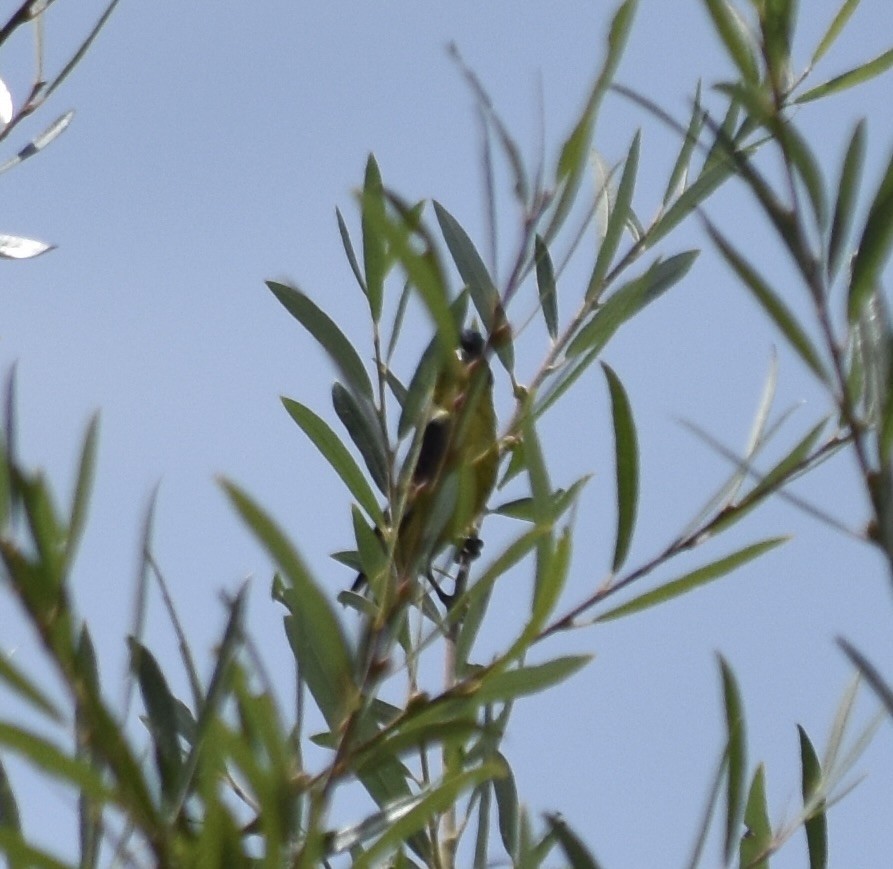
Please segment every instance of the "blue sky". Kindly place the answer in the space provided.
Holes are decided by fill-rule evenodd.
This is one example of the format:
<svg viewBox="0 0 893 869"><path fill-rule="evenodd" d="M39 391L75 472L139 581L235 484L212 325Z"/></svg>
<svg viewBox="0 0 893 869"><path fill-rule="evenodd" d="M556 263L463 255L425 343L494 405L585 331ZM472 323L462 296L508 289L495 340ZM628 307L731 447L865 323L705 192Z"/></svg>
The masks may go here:
<svg viewBox="0 0 893 869"><path fill-rule="evenodd" d="M599 63L612 3L334 3L198 4L124 0L92 52L40 118L14 136L9 152L70 106L77 110L72 127L46 152L4 176L2 231L47 239L59 248L32 262L3 262L0 371L17 362L22 450L67 493L82 431L94 410L102 411L100 460L91 519L74 579L77 603L92 627L103 669L113 687L121 683L142 516L151 491L160 480L154 547L197 651L209 651L223 622L217 593L253 576L251 624L286 692L289 672L279 609L267 598L271 566L228 507L214 479L223 473L247 488L287 528L333 597L351 578L327 556L351 543L349 497L284 412L277 397L288 394L328 415L332 371L318 350L263 286L265 278L292 280L326 308L365 353L363 306L341 248L333 211L337 204L356 227L352 196L372 150L388 185L409 198L436 197L478 238L484 238L478 136L471 95L444 47L455 40L533 164L539 155L541 85L547 158L552 158L578 113ZM766 761L772 820L795 814L800 784L796 724L801 722L821 750L851 670L832 641L844 634L882 665L893 652L890 582L876 555L781 503L773 503L730 534L660 575L667 578L765 536L792 532L792 542L715 586L640 616L556 638L540 651L543 656L585 651L597 655L590 667L554 692L519 704L504 746L531 811L562 811L609 868L685 864L722 741L721 702L714 653L721 650L739 675L749 721L751 759ZM727 465L678 423L691 419L734 448L744 445L777 337L692 223L666 242L665 251L706 248L689 277L615 338L604 354L628 389L639 429L643 465L640 522L630 564L645 561L676 534L729 471ZM543 428L555 484L595 473L577 514L575 555L565 605L596 587L609 568L613 538L613 472L609 405L601 376L594 370ZM709 84L730 74L700 3L642 0L619 78L685 118L698 76ZM893 847L888 808L893 750L886 725L857 769L869 777L830 814L831 865L882 866ZM889 78L801 110L798 121L833 180L855 120L869 117L868 183L876 184L889 150ZM623 156L637 127L645 128L636 208L649 217L659 204L678 142L628 101L611 96L601 116L595 145L610 164ZM799 288L741 189L729 187L707 210L779 282L792 306L803 311ZM816 83L888 49L893 17L884 0L866 0L815 76ZM858 527L867 515L851 461L843 455L796 489ZM790 444L828 409L798 361L780 347L778 407L800 405L779 441ZM83 31L91 4L51 6L46 36L51 58ZM796 54L801 66L835 11L835 2L803 2ZM37 654L33 640L5 599L0 610L0 637L24 666ZM0 74L20 99L32 55L22 38L0 60ZM156 599L149 621L149 643L176 668L176 644ZM534 327L521 338L521 380L546 352L545 338ZM492 628L497 638L523 613L528 577L520 577L523 593L502 589L506 620ZM32 808L29 830L61 851L74 832L61 821L46 829ZM69 796L53 787L38 799L57 816L70 810ZM805 866L804 847L796 841L772 865ZM503 253L510 251L514 216L503 199ZM502 411L511 406L507 382L496 380ZM857 708L864 724L876 705L865 695ZM570 301L578 292L571 273L559 292Z"/></svg>

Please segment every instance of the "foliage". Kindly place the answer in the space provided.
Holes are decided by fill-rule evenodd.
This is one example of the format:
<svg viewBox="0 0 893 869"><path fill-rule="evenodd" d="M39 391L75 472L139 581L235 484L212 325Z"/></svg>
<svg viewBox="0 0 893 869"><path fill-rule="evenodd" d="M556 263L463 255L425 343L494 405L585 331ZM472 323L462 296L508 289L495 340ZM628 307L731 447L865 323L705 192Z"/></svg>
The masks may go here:
<svg viewBox="0 0 893 869"><path fill-rule="evenodd" d="M273 281L268 288L336 365L332 405L348 436L342 438L312 409L288 397L284 408L343 482L352 501L356 548L336 555L365 578L332 602L293 542L246 490L229 480L221 484L232 505L278 567L272 582L298 684L297 712L285 714L244 629L245 590L230 598L210 680L199 679L185 636L180 641L192 696L181 699L137 629L130 639L131 673L142 700L144 732L131 736L103 692L88 629L73 609L67 582L85 522L96 455L97 423L86 432L72 504L60 511L44 478L23 468L15 451L14 380L10 381L0 478L0 552L5 576L68 693L56 699L10 661L0 658L0 678L10 693L75 738L75 750L11 721L0 721L0 745L78 794L81 866L97 865L102 854L127 864L318 866L343 853L357 866L541 865L559 852L572 867L599 866L582 837L557 814L538 824L524 809L503 744L515 703L573 677L591 658L549 653L551 637L657 606L712 582L785 542L779 535L732 549L653 587L642 588L653 573L723 534L799 477L841 449L853 452L874 514L864 538L883 552L893 574L893 401L889 378L893 337L879 280L892 244L893 166L873 193L849 261L865 137L863 124L856 127L835 187L829 184L789 111L855 85L893 65L890 53L807 90L804 85L857 4L846 1L801 76L793 73L794 2L753 0L746 17L726 0L704 0L737 77L716 86L721 112L708 111L697 89L690 118L679 124L645 98L613 83L635 15L636 0L624 0L612 17L600 70L551 172L529 169L474 73L462 66L485 122L487 154L498 148L511 175L517 222L516 255L503 277L442 203L408 202L386 185L371 155L358 199L360 243L339 210L336 219L346 255L368 312L372 365L307 292ZM630 567L640 493L638 438L632 406L619 374L600 360L606 344L642 310L686 277L699 251L672 248L675 228L699 213L709 239L828 395L831 408L764 474L754 465L778 428L770 423L776 376L771 371L745 456L735 456L728 481L662 551ZM857 685L844 696L823 758L800 728L802 809L794 820L772 826L766 806L764 765L749 768L745 707L731 664L718 659L726 737L707 811L697 830L690 865L700 864L715 808L721 804L722 864L760 868L802 826L812 869L827 865L827 812L872 734L871 728L846 743ZM616 535L606 578L592 595L565 605L576 506L588 475L564 489L554 487L538 433L542 419L598 360L605 374L615 445ZM478 548L445 529L476 500L463 461L420 478L431 425L448 413L452 444L471 428L489 387L490 364L511 386L513 405L494 442L477 445L499 458L499 489L524 490L476 518L486 534L488 515L508 517L516 530L477 568ZM601 103L613 89L679 130L680 148L654 219L645 223L634 206L642 141L636 132L624 159L593 191L585 184ZM798 269L816 323L803 323L782 293L701 209L710 196L730 178L743 179ZM510 575L519 588L530 574L529 607L502 649L485 659L475 646L487 628L493 587ZM13 865L66 865L27 840L12 784L0 765L0 847ZM403 372L404 318L412 305L426 312L433 334L416 367ZM469 319L483 331L483 356L471 360L445 403L443 389ZM332 809L350 788L365 788L375 807L349 825L333 827ZM893 688L851 642L843 649L893 715ZM151 553L151 510L143 548L142 581L166 583ZM514 363L522 341L525 358L541 347L542 359L527 383L520 384ZM764 174L760 156L777 150L785 173L777 185ZM325 732L306 734L307 695L321 714ZM530 309L542 314L544 339L520 327ZM0 33L0 41L36 11L26 2ZM567 263L585 261L583 285L566 286ZM68 71L38 90L19 115L33 111ZM424 486L431 486L428 509L412 513ZM13 163L38 150L54 133L36 139ZM589 226L597 228L596 250L584 250ZM423 542L407 557L408 528ZM437 684L432 662L445 663L446 678ZM842 521L797 502L837 528Z"/></svg>

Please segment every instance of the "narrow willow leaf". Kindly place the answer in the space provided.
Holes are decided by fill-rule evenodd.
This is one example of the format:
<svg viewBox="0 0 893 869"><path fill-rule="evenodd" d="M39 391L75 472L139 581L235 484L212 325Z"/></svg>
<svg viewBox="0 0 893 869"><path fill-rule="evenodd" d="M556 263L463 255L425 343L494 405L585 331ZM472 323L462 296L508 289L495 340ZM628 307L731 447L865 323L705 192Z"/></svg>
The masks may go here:
<svg viewBox="0 0 893 869"><path fill-rule="evenodd" d="M893 66L893 49L889 49L877 57L826 82L811 89L794 100L794 104L801 104L845 90L867 81L885 72Z"/></svg>
<svg viewBox="0 0 893 869"><path fill-rule="evenodd" d="M0 258L17 259L30 259L53 249L55 245L36 240L14 235L0 234Z"/></svg>
<svg viewBox="0 0 893 869"><path fill-rule="evenodd" d="M450 294L447 280L438 257L435 243L426 227L420 222L418 209L411 207L387 190L387 200L397 215L392 218L387 211L382 215L377 215L381 222L380 230L388 245L391 256L400 264L410 285L420 298L432 320L444 352L451 352L458 344L458 330L451 309ZM421 238L422 250L415 242Z"/></svg>
<svg viewBox="0 0 893 869"><path fill-rule="evenodd" d="M739 846L740 869L769 869L768 858L758 859L767 852L772 842L772 832L768 811L765 789L765 770L763 764L759 764L752 780L744 813L745 832L741 838Z"/></svg>
<svg viewBox="0 0 893 869"><path fill-rule="evenodd" d="M874 197L859 243L853 266L848 299L848 313L851 324L857 320L866 301L870 296L880 279L881 272L893 245L893 158L891 158L881 183Z"/></svg>
<svg viewBox="0 0 893 869"><path fill-rule="evenodd" d="M280 302L294 318L298 320L327 353L343 375L348 386L371 400L372 396L372 386L367 372L354 347L334 321L305 294L294 287L273 281L266 281L267 285Z"/></svg>
<svg viewBox="0 0 893 869"><path fill-rule="evenodd" d="M734 164L729 160L719 160L703 170L695 181L689 185L658 220L650 228L648 234L648 247L653 247L685 219L706 199L727 180L734 174Z"/></svg>
<svg viewBox="0 0 893 869"><path fill-rule="evenodd" d="M703 811L690 858L687 864L687 869L698 869L701 863L701 859L712 824L712 820L721 796L722 786L728 766L728 752L724 750L714 773L708 799Z"/></svg>
<svg viewBox="0 0 893 869"><path fill-rule="evenodd" d="M0 830L11 831L21 834L22 830L20 814L17 801L4 765L0 758Z"/></svg>
<svg viewBox="0 0 893 869"><path fill-rule="evenodd" d="M373 589L378 588L375 584L376 579L387 566L388 559L380 537L376 530L370 527L367 519L356 506L352 505L351 513L359 560L358 568L363 573Z"/></svg>
<svg viewBox="0 0 893 869"><path fill-rule="evenodd" d="M719 578L787 541L789 537L778 537L765 540L743 548L727 556L684 575L611 610L598 616L596 621L601 622L608 621L634 614L677 597Z"/></svg>
<svg viewBox="0 0 893 869"><path fill-rule="evenodd" d="M813 211L815 222L823 234L826 232L828 219L824 180L819 166L814 154L806 141L791 124L783 122L779 130L788 156L806 189Z"/></svg>
<svg viewBox="0 0 893 869"><path fill-rule="evenodd" d="M833 278L837 271L851 230L865 157L866 144L865 119L858 121L849 143L842 167L836 204L832 221L828 250L828 274Z"/></svg>
<svg viewBox="0 0 893 869"><path fill-rule="evenodd" d="M637 131L632 142L625 161L613 208L610 213L604 236L596 260L586 293L586 299L590 300L599 296L603 289L604 279L616 254L624 230L628 225L631 209L631 203L636 181L640 149L641 133Z"/></svg>
<svg viewBox="0 0 893 869"><path fill-rule="evenodd" d="M611 400L614 429L617 500L617 530L611 570L616 573L626 560L634 531L639 495L639 463L637 435L630 404L625 390L618 376L605 362L601 364L608 382Z"/></svg>
<svg viewBox="0 0 893 869"><path fill-rule="evenodd" d="M388 464L387 449L375 407L367 400L345 388L340 382L334 382L332 389L332 399L334 410L360 453L373 480L382 493L387 493Z"/></svg>
<svg viewBox="0 0 893 869"><path fill-rule="evenodd" d="M766 473L752 490L745 496L744 501L761 500L763 496L776 490L781 482L790 480L792 474L803 467L826 425L827 420L823 419L817 423L795 444L793 448Z"/></svg>
<svg viewBox="0 0 893 869"><path fill-rule="evenodd" d="M823 761L823 765L826 770L831 770L837 767L843 740L850 722L861 683L861 679L858 673L852 677L845 691L837 708L828 739Z"/></svg>
<svg viewBox="0 0 893 869"><path fill-rule="evenodd" d="M396 312L394 318L385 358L389 363L392 358L398 341L400 336L409 300L412 295L412 285L406 280L399 298Z"/></svg>
<svg viewBox="0 0 893 869"><path fill-rule="evenodd" d="M504 327L504 313L501 299L487 268L470 238L456 219L439 203L435 201L434 208L437 219L451 255L488 335L493 336L495 332ZM496 353L508 371L513 370L514 360L511 342L500 342L495 345Z"/></svg>
<svg viewBox="0 0 893 869"><path fill-rule="evenodd" d="M497 805L499 832L508 857L513 857L517 854L519 833L518 826L520 808L517 787L511 767L504 755L497 752L496 757L503 767L503 774L492 780L493 790Z"/></svg>
<svg viewBox="0 0 893 869"><path fill-rule="evenodd" d="M834 43L860 2L860 0L845 0L835 15L831 23L813 53L809 66L812 67L821 59Z"/></svg>
<svg viewBox="0 0 893 869"><path fill-rule="evenodd" d="M137 641L130 640L131 668L137 679L146 713L146 723L155 748L155 756L162 792L167 798L171 797L182 769L182 758L178 735L176 703L162 671L153 655Z"/></svg>
<svg viewBox="0 0 893 869"><path fill-rule="evenodd" d="M4 855L6 865L12 867L28 867L28 869L71 869L72 864L61 861L49 852L40 848L26 840L19 831L0 827L0 853Z"/></svg>
<svg viewBox="0 0 893 869"><path fill-rule="evenodd" d="M558 319L556 282L553 264L547 247L538 234L535 238L534 254L536 265L536 275L540 306L546 325L549 336L555 341L558 331Z"/></svg>
<svg viewBox="0 0 893 869"><path fill-rule="evenodd" d="M566 489L560 488L554 490L552 500L551 522L555 523L576 501L582 487L591 479L591 475L584 475ZM489 510L488 512L528 522L536 522L532 498L528 497L522 497L502 504Z"/></svg>
<svg viewBox="0 0 893 869"><path fill-rule="evenodd" d="M725 46L729 56L746 81L756 84L760 79L760 73L756 58L756 54L751 33L735 8L728 0L705 0L705 4L712 19L717 32Z"/></svg>
<svg viewBox="0 0 893 869"><path fill-rule="evenodd" d="M303 676L330 728L340 727L346 711L354 701L351 652L341 625L329 602L299 555L282 531L265 511L235 484L223 480L222 485L234 507L282 571L288 583L281 581L274 590L278 599L289 609L288 636Z"/></svg>
<svg viewBox="0 0 893 869"><path fill-rule="evenodd" d="M340 235L347 259L356 280L363 293L368 295L365 280L359 266L355 251L350 236L349 231L340 209L336 208L336 216Z"/></svg>
<svg viewBox="0 0 893 869"><path fill-rule="evenodd" d="M363 248L366 289L373 321L377 323L381 316L384 288L384 280L387 270L387 247L381 232L385 207L381 174L374 157L371 153L367 162L361 203Z"/></svg>
<svg viewBox="0 0 893 869"><path fill-rule="evenodd" d="M566 352L567 357L572 358L585 352L601 350L619 328L623 324L687 274L699 252L693 250L680 253L663 260L658 260L642 275L625 284L610 296L572 340Z"/></svg>
<svg viewBox="0 0 893 869"><path fill-rule="evenodd" d="M719 654L718 661L720 666L724 701L726 725L728 766L726 801L726 816L724 844L724 852L725 862L729 861L738 841L746 788L746 737L744 716L739 687L733 672L725 659Z"/></svg>
<svg viewBox="0 0 893 869"><path fill-rule="evenodd" d="M893 719L893 688L888 684L879 671L863 654L844 638L838 638L838 644L866 681L884 705L888 715Z"/></svg>
<svg viewBox="0 0 893 869"><path fill-rule="evenodd" d="M827 820L824 799L819 798L814 809L804 823L807 840L809 859L809 869L826 869L828 860ZM811 741L802 726L798 726L802 776L802 792L804 807L808 807L814 803L821 792L823 775L819 760Z"/></svg>
<svg viewBox="0 0 893 869"><path fill-rule="evenodd" d="M543 237L546 244L550 243L563 224L574 203L589 153L596 120L601 103L616 73L631 28L638 0L626 0L618 8L612 20L609 30L606 57L589 95L585 106L570 135L562 146L556 171L556 187L560 192Z"/></svg>
<svg viewBox="0 0 893 869"><path fill-rule="evenodd" d="M796 0L773 0L759 5L759 19L762 38L761 51L768 73L768 77L775 93L786 93L791 84L791 68L790 59L793 27L797 4Z"/></svg>
<svg viewBox="0 0 893 869"><path fill-rule="evenodd" d="M750 263L733 247L731 243L710 221L705 218L707 231L725 259L784 336L803 361L822 383L828 383L828 376L819 354L793 314L787 306Z"/></svg>
<svg viewBox="0 0 893 869"><path fill-rule="evenodd" d="M34 769L41 770L50 776L71 786L76 790L82 791L98 801L108 801L113 798L100 770L84 761L71 757L69 753L52 742L25 728L0 720L0 744L5 750L23 756Z"/></svg>
<svg viewBox="0 0 893 869"><path fill-rule="evenodd" d="M472 869L488 869L489 865L490 830L490 818L492 807L492 790L485 785L478 791L479 797L477 809L477 823L475 833L475 846Z"/></svg>
<svg viewBox="0 0 893 869"><path fill-rule="evenodd" d="M532 513L535 524L542 527L551 525L551 512L552 490L547 468L534 422L529 414L525 414L522 423L523 428L524 458L530 484Z"/></svg>
<svg viewBox="0 0 893 869"><path fill-rule="evenodd" d="M353 496L367 513L374 524L380 525L382 521L380 506L364 475L342 442L328 424L302 403L283 397L282 402L292 419L296 422L331 465Z"/></svg>
<svg viewBox="0 0 893 869"><path fill-rule="evenodd" d="M423 417L428 411L438 373L441 369L444 359L440 343L435 336L431 341L422 356L407 389L398 425L398 437L402 439L414 430L418 430L423 424Z"/></svg>
<svg viewBox="0 0 893 869"><path fill-rule="evenodd" d="M456 657L460 666L467 662L487 609L490 593L495 582L531 552L545 532L537 528L533 528L510 543L487 567L474 584L452 607L451 614L455 613L457 618L461 615L458 639L456 643Z"/></svg>
<svg viewBox="0 0 893 869"><path fill-rule="evenodd" d="M29 702L33 706L57 722L61 722L63 718L62 714L58 708L45 692L25 674L15 666L5 653L0 652L0 682L4 683L5 687Z"/></svg>
<svg viewBox="0 0 893 869"><path fill-rule="evenodd" d="M667 207L672 200L685 188L691 160L695 147L698 142L704 121L704 113L701 107L701 84L700 79L697 84L694 100L692 115L683 142L669 178L662 202L663 207Z"/></svg>
<svg viewBox="0 0 893 869"><path fill-rule="evenodd" d="M86 522L86 518L95 472L99 418L95 414L88 425L80 457L68 525L65 556L68 564L72 561Z"/></svg>
<svg viewBox="0 0 893 869"><path fill-rule="evenodd" d="M540 692L567 679L592 660L593 655L573 655L554 659L544 664L518 667L501 672L495 672L482 677L479 686L473 695L477 703L510 702L521 696L526 696Z"/></svg>
<svg viewBox="0 0 893 869"><path fill-rule="evenodd" d="M385 856L389 855L411 835L423 829L430 819L453 805L461 794L498 775L501 771L496 763L485 763L475 768L448 777L439 783L431 786L406 807L402 806L387 819L386 831L369 849L358 856L353 862L354 869L367 869L383 865Z"/></svg>
<svg viewBox="0 0 893 869"><path fill-rule="evenodd" d="M58 118L45 130L30 142L15 155L0 166L0 173L4 172L41 151L54 140L68 127L74 116L74 110L70 110Z"/></svg>
<svg viewBox="0 0 893 869"><path fill-rule="evenodd" d="M553 548L542 547L538 552L537 576L531 620L525 629L524 637L531 637L544 626L554 611L566 583L572 552L572 537L570 528L566 527L561 530Z"/></svg>
<svg viewBox="0 0 893 869"><path fill-rule="evenodd" d="M578 835L572 831L560 815L546 814L546 820L552 833L557 840L572 869L600 869L600 864L584 844Z"/></svg>

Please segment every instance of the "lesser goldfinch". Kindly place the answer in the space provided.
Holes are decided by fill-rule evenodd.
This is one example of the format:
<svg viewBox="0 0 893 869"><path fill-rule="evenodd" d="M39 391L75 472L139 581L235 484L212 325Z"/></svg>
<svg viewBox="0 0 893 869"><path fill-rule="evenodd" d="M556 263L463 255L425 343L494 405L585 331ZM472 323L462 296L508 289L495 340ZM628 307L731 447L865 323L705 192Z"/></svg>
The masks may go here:
<svg viewBox="0 0 893 869"><path fill-rule="evenodd" d="M480 333L473 329L465 329L460 336L460 346L454 356L447 358L435 382L431 404L408 489L394 549L393 562L400 580L412 580L421 574L430 575L431 562L450 544L464 549L467 541L477 541L476 527L496 482L499 457L496 416L493 400L493 377L486 358L487 345ZM351 588L356 592L366 581L361 572ZM468 547L472 557L480 549L478 544ZM435 582L435 589L443 601L448 599Z"/></svg>

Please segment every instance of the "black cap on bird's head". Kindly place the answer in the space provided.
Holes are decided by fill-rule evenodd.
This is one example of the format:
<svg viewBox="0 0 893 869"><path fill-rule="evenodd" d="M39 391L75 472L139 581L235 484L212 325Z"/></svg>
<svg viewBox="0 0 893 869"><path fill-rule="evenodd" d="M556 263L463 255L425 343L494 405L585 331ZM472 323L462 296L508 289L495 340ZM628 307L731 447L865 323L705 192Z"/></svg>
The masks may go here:
<svg viewBox="0 0 893 869"><path fill-rule="evenodd" d="M483 357L486 342L480 332L475 329L467 328L462 331L460 337L460 348L463 362L472 362Z"/></svg>

